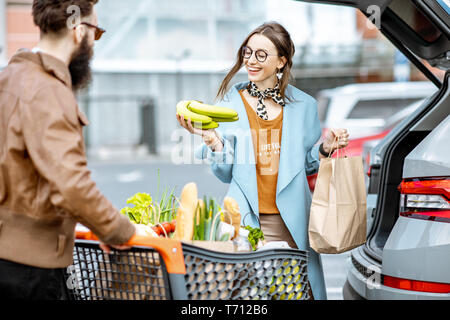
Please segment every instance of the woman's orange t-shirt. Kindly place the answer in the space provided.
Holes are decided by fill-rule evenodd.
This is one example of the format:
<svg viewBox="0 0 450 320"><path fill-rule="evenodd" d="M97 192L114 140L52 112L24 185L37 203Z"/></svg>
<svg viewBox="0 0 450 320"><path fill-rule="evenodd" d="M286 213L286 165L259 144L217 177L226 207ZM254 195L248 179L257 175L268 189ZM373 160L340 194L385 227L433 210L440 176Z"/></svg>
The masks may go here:
<svg viewBox="0 0 450 320"><path fill-rule="evenodd" d="M243 94L243 89L240 93L246 110L252 135L256 164L256 172L258 193L259 213L264 214L280 214L276 204L276 193L281 145L283 114L283 109L275 119L269 120L264 120L260 118L246 100Z"/></svg>

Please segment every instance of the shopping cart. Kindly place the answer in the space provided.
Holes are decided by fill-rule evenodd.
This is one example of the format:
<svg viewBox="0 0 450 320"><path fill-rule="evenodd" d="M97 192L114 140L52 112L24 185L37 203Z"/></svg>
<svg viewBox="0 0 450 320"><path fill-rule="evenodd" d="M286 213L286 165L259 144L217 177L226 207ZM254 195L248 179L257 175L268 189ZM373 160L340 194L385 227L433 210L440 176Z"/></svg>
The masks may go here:
<svg viewBox="0 0 450 320"><path fill-rule="evenodd" d="M134 236L128 244L133 247L128 251L113 250L108 254L99 248L99 242L91 231L76 231L76 239L74 249L74 264L68 267L66 281L70 299L79 300L103 300L108 299L131 300L154 300L161 299L190 300L218 300L257 299L306 300L310 298L310 290L307 274L308 253L304 251L293 249L272 249L241 253L223 253L202 248L172 239Z"/></svg>

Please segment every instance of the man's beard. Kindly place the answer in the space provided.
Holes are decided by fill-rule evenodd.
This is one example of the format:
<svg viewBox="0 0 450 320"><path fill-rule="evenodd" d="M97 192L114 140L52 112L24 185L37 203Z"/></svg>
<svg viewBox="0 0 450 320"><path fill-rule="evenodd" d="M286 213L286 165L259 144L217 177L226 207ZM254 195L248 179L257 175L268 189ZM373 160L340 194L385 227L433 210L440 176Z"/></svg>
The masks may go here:
<svg viewBox="0 0 450 320"><path fill-rule="evenodd" d="M83 39L81 43L79 48L72 54L71 61L69 65L69 70L71 75L72 83L72 87L74 91L79 91L77 90L84 89L88 85L91 79L91 70L90 63L93 56L93 47L88 44L87 34Z"/></svg>

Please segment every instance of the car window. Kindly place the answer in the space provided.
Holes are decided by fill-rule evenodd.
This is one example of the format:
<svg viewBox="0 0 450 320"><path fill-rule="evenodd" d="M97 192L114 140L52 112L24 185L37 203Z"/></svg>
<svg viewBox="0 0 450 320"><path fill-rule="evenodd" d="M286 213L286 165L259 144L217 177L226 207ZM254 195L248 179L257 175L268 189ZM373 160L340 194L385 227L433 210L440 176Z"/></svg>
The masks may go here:
<svg viewBox="0 0 450 320"><path fill-rule="evenodd" d="M406 98L404 99L390 99L368 100L362 100L357 103L350 113L348 117L350 119L386 119L393 115L397 112L408 106L413 103L420 100L420 98Z"/></svg>
<svg viewBox="0 0 450 320"><path fill-rule="evenodd" d="M325 121L328 111L330 103L330 98L325 96L320 96L317 98L318 108L318 113L320 121L323 122Z"/></svg>
<svg viewBox="0 0 450 320"><path fill-rule="evenodd" d="M392 2L388 7L424 40L430 43L434 42L440 37L441 33L439 29L435 27L425 15L420 12L410 0L397 0Z"/></svg>

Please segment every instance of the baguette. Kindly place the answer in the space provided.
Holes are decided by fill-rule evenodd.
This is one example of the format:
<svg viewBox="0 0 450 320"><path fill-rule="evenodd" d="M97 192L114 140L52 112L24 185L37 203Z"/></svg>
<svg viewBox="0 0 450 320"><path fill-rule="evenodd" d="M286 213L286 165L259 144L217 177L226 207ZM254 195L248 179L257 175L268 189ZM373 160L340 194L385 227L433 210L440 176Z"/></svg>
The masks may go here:
<svg viewBox="0 0 450 320"><path fill-rule="evenodd" d="M229 212L231 216L232 221L231 222L235 230L235 234L233 238L231 239L234 239L239 233L239 231L241 223L241 215L239 210L239 206L236 200L230 197L225 197L224 202L224 206L225 210Z"/></svg>
<svg viewBox="0 0 450 320"><path fill-rule="evenodd" d="M193 239L194 231L195 215L198 202L198 197L197 188L195 183L187 183L184 187L181 193L180 204L177 212L176 223L176 229L174 235L174 239L180 240L189 241Z"/></svg>

